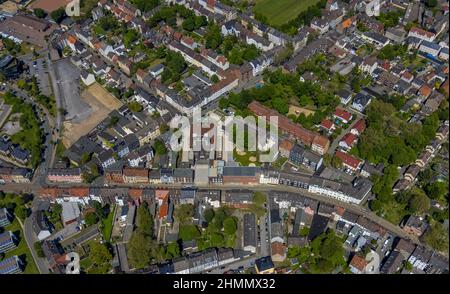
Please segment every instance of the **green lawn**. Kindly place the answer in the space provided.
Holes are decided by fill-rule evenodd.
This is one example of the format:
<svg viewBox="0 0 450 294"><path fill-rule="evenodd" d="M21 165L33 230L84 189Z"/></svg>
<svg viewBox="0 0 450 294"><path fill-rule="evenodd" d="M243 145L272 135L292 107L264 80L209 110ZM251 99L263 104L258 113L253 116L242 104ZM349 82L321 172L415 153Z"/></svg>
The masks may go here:
<svg viewBox="0 0 450 294"><path fill-rule="evenodd" d="M261 164L258 159L259 157L256 151L249 151L245 152L245 155L239 155L236 150L234 150L233 155L234 158L236 162L237 162L242 166L248 166L253 163L256 166L260 166ZM251 156L252 157L256 157L256 161L250 161Z"/></svg>
<svg viewBox="0 0 450 294"><path fill-rule="evenodd" d="M9 251L5 253L5 259L16 255L21 258L25 265L24 274L40 274L36 266L30 251L24 237L23 232L17 219L15 218L13 222L9 226L5 227L5 231L12 231L16 236L20 240L18 246L13 250Z"/></svg>
<svg viewBox="0 0 450 294"><path fill-rule="evenodd" d="M108 216L108 217L103 220L102 219L103 229L103 235L106 241L109 241L111 237L112 230L114 221L114 217L116 206L114 206L111 210Z"/></svg>
<svg viewBox="0 0 450 294"><path fill-rule="evenodd" d="M305 10L309 7L320 1L318 0L256 0L256 4L254 8L254 11L262 14L267 17L271 25L281 25L290 21L298 16L298 14Z"/></svg>

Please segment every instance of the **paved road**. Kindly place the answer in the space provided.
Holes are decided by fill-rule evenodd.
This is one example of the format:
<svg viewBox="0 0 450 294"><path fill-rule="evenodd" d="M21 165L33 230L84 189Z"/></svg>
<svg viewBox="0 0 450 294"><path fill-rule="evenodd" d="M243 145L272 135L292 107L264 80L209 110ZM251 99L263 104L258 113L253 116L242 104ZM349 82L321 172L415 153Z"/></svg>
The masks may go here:
<svg viewBox="0 0 450 294"><path fill-rule="evenodd" d="M25 221L23 226L24 236L27 244L29 248L40 273L43 274L49 274L49 266L46 260L43 258L39 258L34 248L34 243L38 241L37 237L34 232L33 227L33 222L34 214L36 213L37 209L40 199L37 197L35 197L32 203L31 214Z"/></svg>
<svg viewBox="0 0 450 294"><path fill-rule="evenodd" d="M51 48L49 46L46 56L48 67L48 71L50 79L52 86L53 93L56 103L57 110L56 115L56 122L54 136L54 142L56 142L60 139L62 130L64 115L58 110L66 108L62 101L59 86L57 82L58 80L54 69L53 64L50 58L50 53ZM56 148L52 148L48 162L49 166L52 166L53 164L56 153Z"/></svg>
<svg viewBox="0 0 450 294"><path fill-rule="evenodd" d="M417 244L421 244L417 237L408 234L399 227L378 216L369 210L361 206L347 203L325 196L311 193L306 190L282 185L272 185L260 184L248 186L249 185L232 185L228 184L216 185L210 184L212 185L195 185L200 189L214 189L223 190L250 189L253 191L261 191L265 192L269 191L290 192L295 193L325 203L336 205L363 216L376 223L393 233L401 237L412 241ZM27 191L37 193L40 191L40 187L35 186L29 186L25 184L6 184L2 186L4 191L11 192L18 192ZM179 189L187 185L181 184L158 184L136 185L126 184L128 185L120 185L110 186L110 188L117 187L138 187L142 188L144 187L160 189ZM70 187L74 185L63 185L59 184L58 187ZM89 186L87 185L76 185L79 186Z"/></svg>

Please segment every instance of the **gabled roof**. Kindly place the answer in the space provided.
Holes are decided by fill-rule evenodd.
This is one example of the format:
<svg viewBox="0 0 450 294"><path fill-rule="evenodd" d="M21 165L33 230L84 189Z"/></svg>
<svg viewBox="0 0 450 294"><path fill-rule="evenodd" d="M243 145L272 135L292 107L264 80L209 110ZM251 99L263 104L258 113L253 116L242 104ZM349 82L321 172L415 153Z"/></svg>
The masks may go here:
<svg viewBox="0 0 450 294"><path fill-rule="evenodd" d="M340 108L336 108L334 115L339 118L341 118L348 121L349 120L350 120L352 116L351 113L348 112Z"/></svg>
<svg viewBox="0 0 450 294"><path fill-rule="evenodd" d="M324 128L328 130L330 130L333 126L334 125L333 122L329 121L331 120L325 119L323 121L322 119L321 126Z"/></svg>
<svg viewBox="0 0 450 294"><path fill-rule="evenodd" d="M353 157L353 156L347 154L341 151L336 151L335 156L341 159L344 164L351 167L356 170L358 168L362 161Z"/></svg>
<svg viewBox="0 0 450 294"><path fill-rule="evenodd" d="M358 120L355 124L352 129L357 130L360 135L366 128L366 124L364 119L362 119Z"/></svg>
<svg viewBox="0 0 450 294"><path fill-rule="evenodd" d="M350 265L354 267L360 271L363 272L368 263L365 259L365 258L358 255L354 255L350 263Z"/></svg>

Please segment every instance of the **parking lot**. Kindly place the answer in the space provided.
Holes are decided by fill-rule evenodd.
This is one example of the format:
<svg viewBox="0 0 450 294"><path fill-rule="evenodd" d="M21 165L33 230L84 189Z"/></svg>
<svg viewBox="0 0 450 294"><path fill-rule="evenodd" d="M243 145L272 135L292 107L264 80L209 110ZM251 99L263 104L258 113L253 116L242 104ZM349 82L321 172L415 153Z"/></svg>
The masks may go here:
<svg viewBox="0 0 450 294"><path fill-rule="evenodd" d="M30 60L28 64L30 73L31 76L35 76L37 78L39 89L41 93L42 94L48 96L52 95L52 91L49 78L48 71L48 66L46 62L46 59L42 58L35 60Z"/></svg>
<svg viewBox="0 0 450 294"><path fill-rule="evenodd" d="M89 117L92 111L88 103L82 100L80 94L80 70L70 62L70 59L63 59L54 63L55 70L57 79L57 83L60 89L61 98L63 106L67 112L65 119L68 120L76 120L77 123Z"/></svg>

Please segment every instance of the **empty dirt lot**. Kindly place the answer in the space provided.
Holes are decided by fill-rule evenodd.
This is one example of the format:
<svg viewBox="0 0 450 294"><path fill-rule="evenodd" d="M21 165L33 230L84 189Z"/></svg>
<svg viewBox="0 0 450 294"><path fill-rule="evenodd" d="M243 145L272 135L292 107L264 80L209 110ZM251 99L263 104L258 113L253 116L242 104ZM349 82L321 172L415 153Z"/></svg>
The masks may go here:
<svg viewBox="0 0 450 294"><path fill-rule="evenodd" d="M66 5L72 0L35 0L27 7L31 9L40 8L44 10L49 13L60 8L61 7L66 7Z"/></svg>
<svg viewBox="0 0 450 294"><path fill-rule="evenodd" d="M297 116L302 113L306 114L304 115L307 116L308 116L315 113L314 111L304 108L293 105L290 105L288 115L291 114L293 114Z"/></svg>
<svg viewBox="0 0 450 294"><path fill-rule="evenodd" d="M106 118L110 112L121 107L122 103L108 92L99 84L95 83L81 93L81 100L89 105L91 109L89 116L84 120L79 122L69 121L64 122L64 131L63 144L67 147L71 146L75 142L82 136L87 134Z"/></svg>

